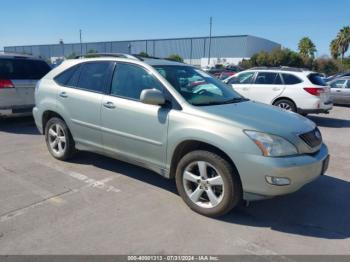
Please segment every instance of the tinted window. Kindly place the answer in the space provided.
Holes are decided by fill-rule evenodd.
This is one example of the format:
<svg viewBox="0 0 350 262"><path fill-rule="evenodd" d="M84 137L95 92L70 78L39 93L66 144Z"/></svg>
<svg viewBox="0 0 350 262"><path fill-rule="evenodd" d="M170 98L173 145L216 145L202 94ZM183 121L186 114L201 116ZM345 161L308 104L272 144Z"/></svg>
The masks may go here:
<svg viewBox="0 0 350 262"><path fill-rule="evenodd" d="M312 83L316 85L322 86L326 86L327 85L323 79L322 79L320 75L316 73L311 73L313 74L308 75L308 78L311 82Z"/></svg>
<svg viewBox="0 0 350 262"><path fill-rule="evenodd" d="M347 83L346 88L350 88L350 80L348 80Z"/></svg>
<svg viewBox="0 0 350 262"><path fill-rule="evenodd" d="M45 62L40 60L18 59L0 59L0 77L7 79L31 79L35 80L40 79L45 75L51 70L50 66Z"/></svg>
<svg viewBox="0 0 350 262"><path fill-rule="evenodd" d="M255 80L255 84L282 84L280 76L278 73L264 72L259 72Z"/></svg>
<svg viewBox="0 0 350 262"><path fill-rule="evenodd" d="M105 92L107 85L108 81L108 77L110 73L110 69L111 63L109 62L94 62L92 63L86 63L81 66L81 71L77 87L91 91L98 92Z"/></svg>
<svg viewBox="0 0 350 262"><path fill-rule="evenodd" d="M330 84L331 88L342 88L345 82L345 80L337 80L335 81Z"/></svg>
<svg viewBox="0 0 350 262"><path fill-rule="evenodd" d="M298 84L302 82L302 80L301 80L297 77L293 75L289 74L282 74L284 81L285 84L287 85L291 85Z"/></svg>
<svg viewBox="0 0 350 262"><path fill-rule="evenodd" d="M72 78L73 75L76 71L78 67L79 66L74 66L66 70L60 74L56 77L54 79L58 84L63 85L67 85L68 81Z"/></svg>
<svg viewBox="0 0 350 262"><path fill-rule="evenodd" d="M248 72L246 73L242 73L237 76L234 77L229 80L228 84L248 84L252 82L253 77L255 73L253 72Z"/></svg>
<svg viewBox="0 0 350 262"><path fill-rule="evenodd" d="M161 91L163 90L161 83L152 76L151 74L141 67L129 64L117 64L114 75L113 76L111 88L111 94L119 96L133 99L138 100L140 99L141 92L146 89L157 89Z"/></svg>

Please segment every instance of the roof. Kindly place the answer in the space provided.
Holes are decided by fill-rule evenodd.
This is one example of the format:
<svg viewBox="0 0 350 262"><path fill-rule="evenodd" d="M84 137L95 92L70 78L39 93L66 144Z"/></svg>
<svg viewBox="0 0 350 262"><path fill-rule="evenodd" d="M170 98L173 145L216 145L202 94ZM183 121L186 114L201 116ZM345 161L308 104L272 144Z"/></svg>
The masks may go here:
<svg viewBox="0 0 350 262"><path fill-rule="evenodd" d="M14 53L0 52L0 58L23 58L37 60L42 60L39 58L35 57L31 55L23 54Z"/></svg>
<svg viewBox="0 0 350 262"><path fill-rule="evenodd" d="M101 59L109 59L118 58L136 61L141 61L152 66L162 65L163 66L167 65L172 66L180 66L186 65L186 64L174 61L168 59L164 59L155 57L145 57L138 55L133 55L121 53L93 53L83 56L79 56L75 58L80 59L88 59L86 60L96 59L100 60Z"/></svg>

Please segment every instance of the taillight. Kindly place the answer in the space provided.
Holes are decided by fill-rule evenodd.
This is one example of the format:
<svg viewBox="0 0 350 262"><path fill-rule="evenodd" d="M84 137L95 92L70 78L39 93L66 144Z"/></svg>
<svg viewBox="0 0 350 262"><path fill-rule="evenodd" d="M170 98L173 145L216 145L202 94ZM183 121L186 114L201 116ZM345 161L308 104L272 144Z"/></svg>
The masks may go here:
<svg viewBox="0 0 350 262"><path fill-rule="evenodd" d="M325 92L325 89L323 88L311 87L307 87L303 89L305 90L305 91L312 95L316 96L320 96L320 94Z"/></svg>
<svg viewBox="0 0 350 262"><path fill-rule="evenodd" d="M14 86L11 80L5 79L0 79L0 89L10 88L14 88Z"/></svg>

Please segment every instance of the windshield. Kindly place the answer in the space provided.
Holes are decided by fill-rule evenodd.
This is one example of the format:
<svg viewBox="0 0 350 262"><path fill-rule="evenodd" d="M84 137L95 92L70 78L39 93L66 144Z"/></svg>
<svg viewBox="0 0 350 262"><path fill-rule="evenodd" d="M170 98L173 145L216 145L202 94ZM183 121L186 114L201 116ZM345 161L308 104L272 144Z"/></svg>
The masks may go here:
<svg viewBox="0 0 350 262"><path fill-rule="evenodd" d="M198 106L211 105L240 102L247 100L243 98L230 87L206 73L193 67L187 66L157 66L155 68L190 104Z"/></svg>

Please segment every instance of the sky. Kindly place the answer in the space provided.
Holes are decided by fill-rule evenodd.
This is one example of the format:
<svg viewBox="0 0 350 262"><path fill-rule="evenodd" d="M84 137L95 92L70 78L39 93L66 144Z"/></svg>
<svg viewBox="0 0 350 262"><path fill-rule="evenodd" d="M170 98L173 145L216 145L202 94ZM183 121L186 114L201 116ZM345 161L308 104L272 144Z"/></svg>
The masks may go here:
<svg viewBox="0 0 350 262"><path fill-rule="evenodd" d="M318 51L316 56L329 55L329 44L343 26L350 25L350 0L322 0L317 1L305 0L259 0L248 0L244 1L228 0L113 0L0 0L0 51L5 46L17 45L56 44L61 38L66 43L72 43L79 42L79 28L83 33L83 42L164 38L199 36L207 36L209 32L209 17L213 16L213 35L238 35L247 34L262 37L277 42L290 49L297 50L298 41L305 36L310 37L315 44Z"/></svg>

